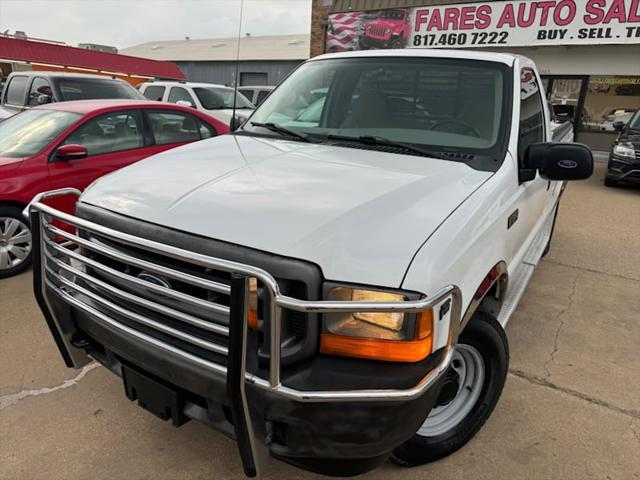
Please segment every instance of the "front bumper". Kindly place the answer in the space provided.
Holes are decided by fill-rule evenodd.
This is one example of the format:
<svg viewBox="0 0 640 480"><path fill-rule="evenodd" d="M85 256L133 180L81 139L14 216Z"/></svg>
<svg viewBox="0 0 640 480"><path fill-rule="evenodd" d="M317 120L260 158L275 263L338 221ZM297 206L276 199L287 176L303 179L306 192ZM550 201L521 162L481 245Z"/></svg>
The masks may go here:
<svg viewBox="0 0 640 480"><path fill-rule="evenodd" d="M616 155L610 154L606 176L615 181L640 184L640 156L636 151L636 160L617 157Z"/></svg>
<svg viewBox="0 0 640 480"><path fill-rule="evenodd" d="M460 319L460 293L456 287L447 287L430 298L414 301L386 303L307 301L282 295L274 278L262 269L199 254L116 231L94 223L61 213L35 200L29 208L34 238L34 292L67 366L78 368L94 358L122 377L123 367L131 368L179 395L181 415L203 422L237 439L246 475L253 476L259 472L263 458L269 455L310 470L333 475L353 475L369 470L384 461L394 449L413 435L435 403L444 373L449 368ZM211 327L228 337L224 345L202 340L167 327L133 309L127 309L113 298L124 299L165 314L177 315L176 311L111 287L93 275L94 268L104 268L75 250L73 246L108 252L109 248L63 231L51 223L56 219L73 225L81 232L88 232L157 254L230 272L231 285L209 284L230 296L229 306L212 304L211 309L228 313L227 322ZM439 313L437 335L443 340L443 347L419 364L388 364L328 357L317 357L302 364L283 368L281 360L282 311L287 310L320 313L342 311L396 311L416 313L428 308ZM269 293L267 328L270 353L268 367L261 367L255 354L255 335L246 328L249 277L256 277ZM211 355L200 354L171 341L171 335L179 335L210 350ZM166 266L146 265L147 269L168 275L180 275L179 271L169 271ZM154 328L162 331L163 337L150 334ZM181 320L194 319L183 314Z"/></svg>

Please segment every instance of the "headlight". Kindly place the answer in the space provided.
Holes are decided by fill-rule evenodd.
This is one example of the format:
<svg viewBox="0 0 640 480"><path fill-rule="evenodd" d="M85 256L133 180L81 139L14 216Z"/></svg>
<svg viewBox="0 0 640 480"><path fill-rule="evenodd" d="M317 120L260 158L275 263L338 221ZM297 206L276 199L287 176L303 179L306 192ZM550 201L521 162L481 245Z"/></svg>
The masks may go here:
<svg viewBox="0 0 640 480"><path fill-rule="evenodd" d="M613 151L614 155L625 158L635 159L635 149L632 143L626 142L628 143L621 143L614 146Z"/></svg>
<svg viewBox="0 0 640 480"><path fill-rule="evenodd" d="M389 361L414 362L422 360L431 353L432 337L432 312L428 310L418 314L407 314L395 312L373 312L333 313L324 315L324 325L320 348L321 353ZM403 294L339 287L331 290L327 300L363 302L401 302L407 300Z"/></svg>

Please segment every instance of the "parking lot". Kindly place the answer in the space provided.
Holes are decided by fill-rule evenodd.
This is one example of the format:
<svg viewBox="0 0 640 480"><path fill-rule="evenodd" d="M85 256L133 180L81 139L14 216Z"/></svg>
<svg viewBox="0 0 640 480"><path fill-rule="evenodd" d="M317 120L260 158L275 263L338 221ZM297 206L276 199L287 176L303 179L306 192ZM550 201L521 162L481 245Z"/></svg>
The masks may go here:
<svg viewBox="0 0 640 480"><path fill-rule="evenodd" d="M640 479L640 248L640 190L631 188L611 189L603 186L604 164L598 164L591 180L570 184L563 198L551 252L541 263L519 307L507 327L511 351L510 375L495 414L467 447L439 463L408 470L388 464L364 477L374 479L426 478L515 479ZM31 293L31 272L0 282L0 477L32 479L93 478L97 479L242 478L240 463L234 442L193 421L177 430L126 400L120 380L101 367L92 365L80 372L65 369ZM318 478L274 461L265 471L265 478Z"/></svg>

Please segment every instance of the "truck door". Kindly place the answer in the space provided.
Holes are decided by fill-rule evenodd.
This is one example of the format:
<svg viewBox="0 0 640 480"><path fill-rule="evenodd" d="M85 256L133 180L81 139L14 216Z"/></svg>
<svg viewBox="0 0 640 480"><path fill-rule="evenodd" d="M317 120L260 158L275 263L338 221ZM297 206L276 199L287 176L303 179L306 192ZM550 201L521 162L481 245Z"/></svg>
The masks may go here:
<svg viewBox="0 0 640 480"><path fill-rule="evenodd" d="M8 81L7 85L5 86L2 101L2 105L7 108L14 111L20 111L25 109L25 101L29 77L25 75L12 75Z"/></svg>
<svg viewBox="0 0 640 480"><path fill-rule="evenodd" d="M550 205L551 191L551 185L536 172L535 178L529 181L521 182L518 187L517 199L515 207L508 220L508 227L512 232L513 243L512 258L518 263L533 241L537 227ZM544 104L539 82L534 70L530 68L522 68L521 73L519 135L517 165L521 166L527 148L534 143L547 141L547 125L544 112Z"/></svg>

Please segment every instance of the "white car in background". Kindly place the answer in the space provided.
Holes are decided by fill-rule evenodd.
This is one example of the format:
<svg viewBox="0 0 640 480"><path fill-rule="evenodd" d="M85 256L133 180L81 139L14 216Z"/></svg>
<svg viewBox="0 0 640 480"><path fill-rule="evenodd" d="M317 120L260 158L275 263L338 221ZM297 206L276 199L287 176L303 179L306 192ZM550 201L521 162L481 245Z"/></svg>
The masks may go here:
<svg viewBox="0 0 640 480"><path fill-rule="evenodd" d="M237 89L241 93L248 99L257 107L263 102L275 87L273 86L242 86Z"/></svg>
<svg viewBox="0 0 640 480"><path fill-rule="evenodd" d="M189 106L205 112L225 124L230 125L233 114L234 96L236 105L236 115L242 123L251 114L255 107L241 92L237 92L232 88L217 84L168 81L156 81L142 83L138 89L145 97L151 100L175 103L184 106Z"/></svg>

